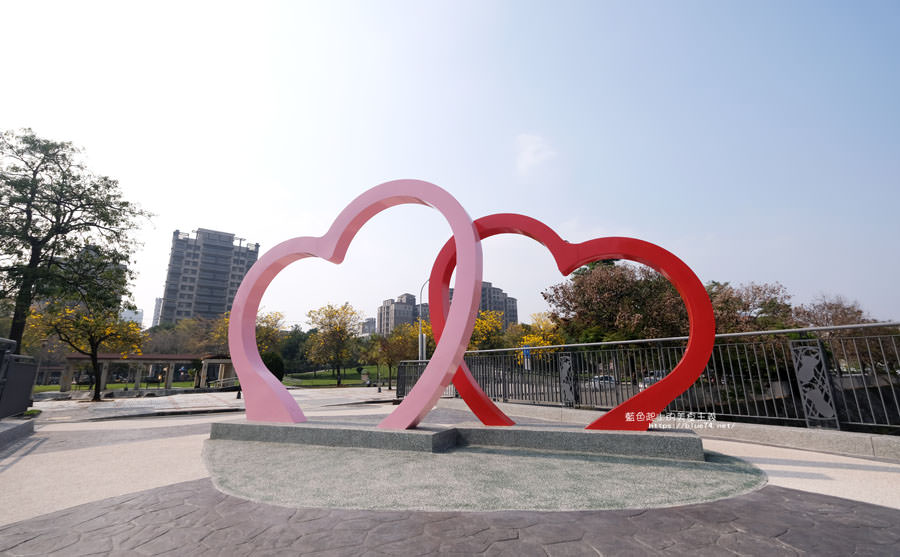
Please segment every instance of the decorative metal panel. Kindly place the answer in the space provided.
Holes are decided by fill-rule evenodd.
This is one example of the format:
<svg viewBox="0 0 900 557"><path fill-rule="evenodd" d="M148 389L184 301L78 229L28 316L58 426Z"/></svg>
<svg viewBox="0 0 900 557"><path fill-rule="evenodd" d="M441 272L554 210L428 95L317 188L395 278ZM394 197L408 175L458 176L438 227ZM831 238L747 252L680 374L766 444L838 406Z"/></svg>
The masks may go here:
<svg viewBox="0 0 900 557"><path fill-rule="evenodd" d="M808 426L835 428L839 429L839 424L835 406L834 397L826 359L826 355L822 342L815 341L791 341L790 348L798 385L800 390L803 409Z"/></svg>
<svg viewBox="0 0 900 557"><path fill-rule="evenodd" d="M561 396L561 402L567 406L572 406L576 403L576 399L574 375L572 365L571 354L566 353L558 355L558 367L560 376Z"/></svg>

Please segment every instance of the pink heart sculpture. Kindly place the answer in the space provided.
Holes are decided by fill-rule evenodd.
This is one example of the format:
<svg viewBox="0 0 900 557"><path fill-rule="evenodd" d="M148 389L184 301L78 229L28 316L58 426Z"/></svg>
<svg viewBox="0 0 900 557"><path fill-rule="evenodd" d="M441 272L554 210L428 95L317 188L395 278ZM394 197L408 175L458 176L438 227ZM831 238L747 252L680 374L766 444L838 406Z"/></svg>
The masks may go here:
<svg viewBox="0 0 900 557"><path fill-rule="evenodd" d="M303 412L287 390L265 366L258 351L255 333L256 317L263 294L276 275L290 263L308 257L319 257L336 264L342 262L349 245L362 226L375 215L392 206L411 203L428 205L440 211L450 225L457 254L457 272L454 298L449 311L442 338L421 377L399 406L378 425L382 428L403 429L415 427L434 406L460 364L475 322L479 305L482 275L482 254L480 242L472 220L462 207L448 192L428 182L416 180L396 180L379 185L360 195L342 211L323 237L298 237L280 243L264 254L250 269L241 284L233 301L229 329L229 347L233 364L244 394L247 420L256 421L296 423L306 421Z"/></svg>

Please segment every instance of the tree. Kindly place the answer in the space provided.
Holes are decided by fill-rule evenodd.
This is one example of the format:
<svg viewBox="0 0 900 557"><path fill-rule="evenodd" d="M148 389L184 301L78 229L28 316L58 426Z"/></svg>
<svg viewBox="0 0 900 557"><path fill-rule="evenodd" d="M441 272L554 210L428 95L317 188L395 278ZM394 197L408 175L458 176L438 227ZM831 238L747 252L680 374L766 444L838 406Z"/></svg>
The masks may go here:
<svg viewBox="0 0 900 557"><path fill-rule="evenodd" d="M527 328L520 340L517 346L548 346L564 344L565 342L564 338L559 334L557 325L552 320L551 315L547 312L536 313L531 315L532 322Z"/></svg>
<svg viewBox="0 0 900 557"><path fill-rule="evenodd" d="M790 295L781 283L751 283L734 287L727 283L712 281L705 285L715 312L717 333L743 332L789 328L796 324L792 314L793 309L790 303Z"/></svg>
<svg viewBox="0 0 900 557"><path fill-rule="evenodd" d="M430 321L419 318L413 324L413 326L416 330L417 339L416 344L417 349L415 357L417 360L418 356L418 332L420 329L423 336L424 334L425 350L425 356L427 360L430 354L433 354L436 347L433 331Z"/></svg>
<svg viewBox="0 0 900 557"><path fill-rule="evenodd" d="M227 312L214 319L206 319L198 317L179 320L176 324L163 324L148 330L147 350L156 353L190 353L211 355L227 358L229 353L228 338L229 313ZM256 330L258 347L261 354L270 351L277 351L284 334L282 330L284 318L280 312L261 313L257 318Z"/></svg>
<svg viewBox="0 0 900 557"><path fill-rule="evenodd" d="M551 318L558 324L563 335L571 342L594 342L683 335L687 333L687 314L681 299L674 287L663 277L648 267L625 264L600 264L581 273L573 275L569 281L553 287L542 293L551 306Z"/></svg>
<svg viewBox="0 0 900 557"><path fill-rule="evenodd" d="M400 361L416 359L418 350L418 325L403 323L396 326L387 337L376 337L379 346L378 353L379 362L388 368L388 390L392 389L392 370Z"/></svg>
<svg viewBox="0 0 900 557"><path fill-rule="evenodd" d="M197 352L206 352L218 356L230 356L230 352L228 344L228 331L230 316L230 312L225 312L215 319L207 323L201 323L206 326L204 328L203 340L199 343L201 349Z"/></svg>
<svg viewBox="0 0 900 557"><path fill-rule="evenodd" d="M289 370L306 370L309 364L306 355L306 344L312 331L304 332L298 325L294 325L284 336L281 345L281 355L285 362L286 366Z"/></svg>
<svg viewBox="0 0 900 557"><path fill-rule="evenodd" d="M822 294L811 303L795 307L793 315L799 324L806 327L825 327L875 322L860 306L858 302L849 300L839 295L830 296Z"/></svg>
<svg viewBox="0 0 900 557"><path fill-rule="evenodd" d="M492 311L481 311L478 316L475 323L468 347L471 350L478 350L502 348L503 336L502 318L503 312L491 310Z"/></svg>
<svg viewBox="0 0 900 557"><path fill-rule="evenodd" d="M39 335L54 335L73 350L90 357L94 390L92 401L99 401L101 390L101 370L98 358L101 351L119 352L125 358L132 354L140 354L143 336L140 326L135 322L121 319L116 310L98 310L75 306L63 306L54 311L35 311L30 315L29 326Z"/></svg>
<svg viewBox="0 0 900 557"><path fill-rule="evenodd" d="M122 198L117 180L89 172L81 161L80 150L67 142L58 142L39 138L28 128L18 132L8 131L0 133L0 272L0 298L13 298L14 307L10 325L9 337L20 345L32 303L65 280L54 262L74 256L88 247L107 255L126 255L133 247L129 234L137 218L148 214Z"/></svg>
<svg viewBox="0 0 900 557"><path fill-rule="evenodd" d="M177 344L180 352L200 354L211 354L219 356L224 356L228 354L227 345L227 335L223 338L214 337L217 327L221 327L222 318L213 320L198 317L196 318L182 319L176 323L173 330L174 334L179 340ZM227 332L227 319L224 319L224 326Z"/></svg>
<svg viewBox="0 0 900 557"><path fill-rule="evenodd" d="M551 318L549 312L531 314L532 324L523 326L523 333L515 345L521 347L556 346L564 343L565 341L558 331L558 328ZM549 349L545 350L535 350L531 351L531 355L538 355L542 353L555 351L559 349ZM516 356L517 360L520 364L524 362L524 351L517 351Z"/></svg>
<svg viewBox="0 0 900 557"><path fill-rule="evenodd" d="M359 330L362 314L353 308L349 303L345 302L341 307L330 304L308 312L308 320L317 330L307 340L307 352L309 359L315 362L330 366L337 376L337 384L341 385L341 370L344 363L351 355L354 341Z"/></svg>
<svg viewBox="0 0 900 557"><path fill-rule="evenodd" d="M650 268L626 263L597 265L573 275L569 281L552 287L542 294L551 306L551 319L560 325L561 332L568 342L594 342L682 336L688 334L688 317L683 301L675 289L667 279ZM780 283L751 283L734 287L726 282L711 281L706 286L715 313L717 332L722 333L788 328L794 325L790 295Z"/></svg>
<svg viewBox="0 0 900 557"><path fill-rule="evenodd" d="M257 345L260 353L271 352L276 352L285 335L284 330L285 325L284 320L284 314L280 312L266 312L258 315L256 321L256 333Z"/></svg>
<svg viewBox="0 0 900 557"><path fill-rule="evenodd" d="M280 381L284 379L285 365L284 361L279 353L273 351L262 353L261 358L267 369Z"/></svg>
<svg viewBox="0 0 900 557"><path fill-rule="evenodd" d="M376 366L377 379L380 379L380 336L376 334L372 334L359 340L359 360L362 364L367 366L372 365Z"/></svg>
<svg viewBox="0 0 900 557"><path fill-rule="evenodd" d="M520 346L520 340L530 331L530 325L521 323L511 323L503 333L502 340L502 346L507 347Z"/></svg>
<svg viewBox="0 0 900 557"><path fill-rule="evenodd" d="M190 318L181 320L174 324L161 324L146 331L148 338L145 344L145 351L152 353L169 354L187 353L204 354L227 355L227 333L219 338L214 333L217 327L221 327L221 320L212 320L200 318ZM227 331L227 322L224 323Z"/></svg>
<svg viewBox="0 0 900 557"><path fill-rule="evenodd" d="M29 333L38 338L54 335L76 352L89 356L93 376L94 390L93 401L99 401L101 388L99 354L101 350L120 352L124 358L129 354L139 354L144 338L139 325L131 321L123 320L120 316L122 310L134 308L127 300L129 272L118 260L109 261L93 250L87 249L71 258L54 261L64 270L57 275L64 280L54 282L54 288L48 289L41 308L35 308L30 315Z"/></svg>
<svg viewBox="0 0 900 557"><path fill-rule="evenodd" d="M0 335L5 334L9 331L12 319L14 304L13 300L9 299L0 298Z"/></svg>

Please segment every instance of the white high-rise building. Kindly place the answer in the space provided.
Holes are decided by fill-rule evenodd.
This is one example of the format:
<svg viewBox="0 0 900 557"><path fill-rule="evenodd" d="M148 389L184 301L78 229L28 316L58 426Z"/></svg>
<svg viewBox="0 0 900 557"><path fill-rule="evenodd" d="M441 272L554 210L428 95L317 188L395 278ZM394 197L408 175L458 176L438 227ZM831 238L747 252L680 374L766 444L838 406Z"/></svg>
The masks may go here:
<svg viewBox="0 0 900 557"><path fill-rule="evenodd" d="M173 235L171 252L159 323L175 323L183 319L198 317L213 319L230 310L233 299L244 276L257 259L259 251L259 244L246 244L244 238L235 238L234 234L200 228L196 230L194 236L176 230Z"/></svg>

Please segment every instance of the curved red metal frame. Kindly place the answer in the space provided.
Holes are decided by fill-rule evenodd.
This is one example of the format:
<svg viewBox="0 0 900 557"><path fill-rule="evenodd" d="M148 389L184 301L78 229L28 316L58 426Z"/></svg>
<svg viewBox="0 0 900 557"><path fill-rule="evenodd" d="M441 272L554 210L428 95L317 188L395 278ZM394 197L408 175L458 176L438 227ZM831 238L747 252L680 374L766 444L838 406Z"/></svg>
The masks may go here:
<svg viewBox="0 0 900 557"><path fill-rule="evenodd" d="M700 281L690 268L672 253L651 243L627 237L598 238L577 244L566 242L548 226L533 218L517 214L493 214L474 221L479 237L483 239L500 234L520 234L531 238L545 246L553 256L563 277L587 263L605 259L626 259L650 266L667 278L675 287L687 307L689 319L689 339L686 351L675 369L660 381L633 396L609 411L586 427L590 429L643 431L648 429L653 420L637 420L638 416L658 415L671 401L690 387L701 375L712 353L715 331L714 313L708 294ZM443 247L435 260L430 277L429 290L430 315L435 341L439 340L444 328L446 311L449 304L449 284L457 260L452 237ZM454 373L453 384L463 399L484 425L507 426L515 423L496 406L479 386L464 363Z"/></svg>

